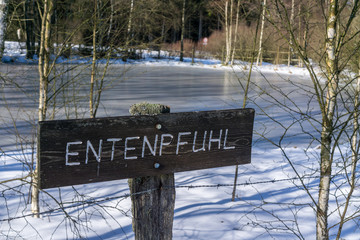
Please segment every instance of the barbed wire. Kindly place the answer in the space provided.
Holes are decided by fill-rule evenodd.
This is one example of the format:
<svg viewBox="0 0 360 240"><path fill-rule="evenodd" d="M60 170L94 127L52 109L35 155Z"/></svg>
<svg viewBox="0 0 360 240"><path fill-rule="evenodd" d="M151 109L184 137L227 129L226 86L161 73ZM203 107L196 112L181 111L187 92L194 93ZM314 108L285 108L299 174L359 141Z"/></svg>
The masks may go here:
<svg viewBox="0 0 360 240"><path fill-rule="evenodd" d="M169 186L169 188L189 188L187 189L196 188L213 188L226 187L243 186L252 185L263 184L281 182L286 181L301 180L297 177L294 177L292 178L278 179L262 181L251 182L251 181L243 183L233 184L217 184L197 185L181 185ZM321 177L319 176L309 176L305 177L300 178L302 179L317 179Z"/></svg>
<svg viewBox="0 0 360 240"><path fill-rule="evenodd" d="M159 190L159 187L150 189L134 193L127 193L119 196L115 196L98 199L87 199L80 201L62 202L62 207L55 208L40 212L39 215L44 215L53 213L59 211L65 211L65 209L74 208L79 206L86 205L99 204L99 203L113 200L118 199L125 199L134 196L151 193L151 192ZM282 182L287 181L291 181L309 179L319 179L321 176L306 176L301 178L297 177L278 179L259 181L254 182L248 181L243 183L233 184L215 184L193 185L182 185L166 186L162 186L162 189L170 189L185 188L189 189L202 188L215 188L226 187L243 186L263 184ZM23 218L30 217L34 216L36 214L31 213L18 216L14 217L10 217L6 219L0 219L0 222L4 222L11 221ZM68 204L70 206L63 206Z"/></svg>

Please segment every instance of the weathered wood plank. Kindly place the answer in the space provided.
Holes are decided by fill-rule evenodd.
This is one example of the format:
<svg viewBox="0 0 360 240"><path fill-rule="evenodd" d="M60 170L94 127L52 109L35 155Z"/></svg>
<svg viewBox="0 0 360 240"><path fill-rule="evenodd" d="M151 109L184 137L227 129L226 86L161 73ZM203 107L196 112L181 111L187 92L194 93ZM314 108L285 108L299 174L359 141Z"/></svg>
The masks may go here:
<svg viewBox="0 0 360 240"><path fill-rule="evenodd" d="M168 240L172 239L173 220L175 204L175 188L165 188L162 186L174 186L175 182L174 173L160 175L132 178L128 180L131 197L133 221L133 229L135 236L135 240L143 240L148 239L155 240ZM170 108L171 107L159 104L149 104L151 103L138 103L131 106L129 112L133 115L142 115L146 114L155 115L162 114L170 112ZM146 194L135 194L140 192L141 193L146 192Z"/></svg>
<svg viewBox="0 0 360 240"><path fill-rule="evenodd" d="M47 188L137 177L142 176L150 176L185 171L250 163L251 159L251 149L254 114L254 109L236 109L232 110L194 112L164 114L153 116L133 116L71 120L48 121L40 122L40 160L41 188Z"/></svg>

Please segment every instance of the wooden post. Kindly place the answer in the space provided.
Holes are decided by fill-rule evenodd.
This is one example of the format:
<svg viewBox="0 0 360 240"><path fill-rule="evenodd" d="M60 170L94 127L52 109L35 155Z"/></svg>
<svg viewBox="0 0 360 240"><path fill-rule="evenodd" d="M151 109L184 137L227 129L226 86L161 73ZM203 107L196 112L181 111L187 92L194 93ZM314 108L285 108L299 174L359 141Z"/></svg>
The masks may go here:
<svg viewBox="0 0 360 240"><path fill-rule="evenodd" d="M170 174L147 177L142 177L130 179L128 181L131 194L135 194L131 196L133 220L133 232L134 230L136 240L167 240L172 239L172 232L175 201L175 188L163 188L163 186L174 186L174 173ZM139 104L135 104L130 107L130 113L133 115L155 115L163 113L170 113L170 107L158 104L140 103ZM147 192L136 195L135 192Z"/></svg>

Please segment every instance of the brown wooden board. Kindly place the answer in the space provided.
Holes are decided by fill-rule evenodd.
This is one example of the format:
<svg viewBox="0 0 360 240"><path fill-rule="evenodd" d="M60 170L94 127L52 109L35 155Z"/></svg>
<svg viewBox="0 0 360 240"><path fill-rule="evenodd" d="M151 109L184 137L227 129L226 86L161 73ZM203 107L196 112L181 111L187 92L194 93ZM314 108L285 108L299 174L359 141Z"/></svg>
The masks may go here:
<svg viewBox="0 0 360 240"><path fill-rule="evenodd" d="M192 112L165 114L153 116L129 116L89 119L44 121L39 123L40 134L39 135L40 167L41 189L88 183L162 174L250 163L251 159L251 149L254 114L254 109L234 109L230 110Z"/></svg>

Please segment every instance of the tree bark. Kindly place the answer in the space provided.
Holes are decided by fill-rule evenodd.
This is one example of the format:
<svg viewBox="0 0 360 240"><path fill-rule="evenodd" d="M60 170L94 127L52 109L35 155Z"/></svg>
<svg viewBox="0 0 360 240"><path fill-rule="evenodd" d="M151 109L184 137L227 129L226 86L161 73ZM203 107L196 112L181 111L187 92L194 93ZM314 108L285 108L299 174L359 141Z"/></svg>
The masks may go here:
<svg viewBox="0 0 360 240"><path fill-rule="evenodd" d="M134 0L131 0L130 9L128 24L127 33L127 40L126 44L128 44L128 42L131 37L130 34L131 36L132 24L132 19L134 4Z"/></svg>
<svg viewBox="0 0 360 240"><path fill-rule="evenodd" d="M93 25L93 43L92 60L91 71L90 88L89 105L90 117L92 118L96 117L94 115L94 86L96 79L96 63L97 55L96 51L97 51L96 46L96 42L97 22L97 0L94 0L94 4Z"/></svg>
<svg viewBox="0 0 360 240"><path fill-rule="evenodd" d="M51 23L51 19L53 7L53 0L45 0L44 3L41 28L39 59L38 70L39 68L39 96L38 119L40 121L46 120L47 105L48 95L48 79L50 72L50 50L51 48L50 43ZM39 184L40 180L39 171L39 151L37 151L37 161L35 169L33 173L32 182L31 205L31 209L34 217L39 218ZM39 144L37 147L39 148Z"/></svg>
<svg viewBox="0 0 360 240"><path fill-rule="evenodd" d="M35 15L34 2L31 0L26 0L25 3L25 18L26 38L26 49L27 51L26 58L32 59L35 53L35 35L34 31L35 29L34 25L35 19Z"/></svg>
<svg viewBox="0 0 360 240"><path fill-rule="evenodd" d="M328 226L328 209L330 186L331 176L332 170L331 147L333 128L333 120L336 101L338 82L338 77L336 49L336 38L337 34L336 30L338 5L338 0L330 0L329 7L327 25L326 47L327 83L327 92L325 109L323 109L322 130L321 136L320 171L320 180L317 213L317 240L322 240L329 239Z"/></svg>
<svg viewBox="0 0 360 240"><path fill-rule="evenodd" d="M7 24L6 20L7 16L7 4L8 4L7 0L0 0L0 61L2 57L4 52L5 44L5 40Z"/></svg>
<svg viewBox="0 0 360 240"><path fill-rule="evenodd" d="M186 4L186 0L183 0L182 15L182 20L181 25L182 23L181 38L181 42L180 57L180 61L183 61L184 49L184 40L185 24L185 12Z"/></svg>
<svg viewBox="0 0 360 240"><path fill-rule="evenodd" d="M224 8L225 16L225 46L225 50L224 55L225 53L225 59L223 63L225 65L229 64L228 63L227 50L229 47L229 29L228 12L228 8L229 2L230 1L226 0L225 5L225 10Z"/></svg>
<svg viewBox="0 0 360 240"><path fill-rule="evenodd" d="M293 41L291 36L290 35L289 42L289 49L288 66L292 65L291 64L292 57L294 52L293 48L292 44L293 46ZM290 27L293 27L294 26L295 12L294 14L295 8L295 0L292 0L291 8L290 23Z"/></svg>
<svg viewBox="0 0 360 240"><path fill-rule="evenodd" d="M262 17L261 26L260 34L259 45L258 54L256 62L256 65L259 66L259 63L262 63L262 57L263 51L262 46L263 36L265 20L266 4L266 0L263 1Z"/></svg>
<svg viewBox="0 0 360 240"><path fill-rule="evenodd" d="M109 1L110 7L110 15L109 24L109 28L107 32L107 44L109 44L112 30L113 26L114 12L114 3L113 1L115 0L111 0Z"/></svg>
<svg viewBox="0 0 360 240"><path fill-rule="evenodd" d="M237 4L236 15L236 20L234 34L234 39L232 52L231 59L231 65L235 64L234 63L234 59L236 50L236 45L238 32L239 16L240 4L240 0L238 0Z"/></svg>
<svg viewBox="0 0 360 240"><path fill-rule="evenodd" d="M175 202L175 188L165 188L168 186L174 186L174 174L166 174L168 175L163 175L148 177L143 177L131 179L128 181L131 195L133 219L133 232L134 230L136 240L167 240L172 239L172 231ZM153 115L170 112L170 108L164 105L156 104L141 103L131 106L130 111L131 115Z"/></svg>
<svg viewBox="0 0 360 240"><path fill-rule="evenodd" d="M230 0L230 16L228 16L229 6L229 1L227 0L225 3L225 35L226 39L225 60L225 65L228 65L230 60L231 60L232 42L232 27L233 9L233 0Z"/></svg>
<svg viewBox="0 0 360 240"><path fill-rule="evenodd" d="M129 52L129 46L132 46L133 37L132 28L132 23L134 7L134 0L131 0L130 5L129 17L127 29L127 33L126 38L124 50L125 50L125 55L123 58L124 62L125 61L129 58L130 53ZM130 50L131 52L131 49Z"/></svg>
<svg viewBox="0 0 360 240"><path fill-rule="evenodd" d="M199 21L198 36L198 42L202 39L202 35L203 21L203 14L202 9L200 9L199 14Z"/></svg>

